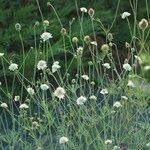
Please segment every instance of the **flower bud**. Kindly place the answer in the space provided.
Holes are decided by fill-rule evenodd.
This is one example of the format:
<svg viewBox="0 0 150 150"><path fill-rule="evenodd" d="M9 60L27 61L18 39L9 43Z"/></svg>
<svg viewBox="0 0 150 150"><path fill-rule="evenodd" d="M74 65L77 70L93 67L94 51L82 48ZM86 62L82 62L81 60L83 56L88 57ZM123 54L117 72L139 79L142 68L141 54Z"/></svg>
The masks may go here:
<svg viewBox="0 0 150 150"><path fill-rule="evenodd" d="M80 46L77 50L77 56L82 57L83 51L83 47Z"/></svg>
<svg viewBox="0 0 150 150"><path fill-rule="evenodd" d="M91 42L90 36L86 35L84 38L84 40L86 43L90 43L90 40Z"/></svg>
<svg viewBox="0 0 150 150"><path fill-rule="evenodd" d="M78 43L79 41L77 37L73 37L72 40L73 43Z"/></svg>
<svg viewBox="0 0 150 150"><path fill-rule="evenodd" d="M146 19L142 19L139 23L139 27L141 30L145 30L148 26L148 21Z"/></svg>
<svg viewBox="0 0 150 150"><path fill-rule="evenodd" d="M67 34L66 29L64 28L62 28L60 32L63 36Z"/></svg>
<svg viewBox="0 0 150 150"><path fill-rule="evenodd" d="M130 48L130 44L127 42L126 41L125 46L126 48Z"/></svg>
<svg viewBox="0 0 150 150"><path fill-rule="evenodd" d="M49 21L48 20L44 20L43 23L44 28L45 27L49 26Z"/></svg>
<svg viewBox="0 0 150 150"><path fill-rule="evenodd" d="M88 12L88 14L91 16L89 17L93 17L95 12L91 7Z"/></svg>
<svg viewBox="0 0 150 150"><path fill-rule="evenodd" d="M35 26L39 26L40 22L39 24L39 21L36 21L35 24Z"/></svg>
<svg viewBox="0 0 150 150"><path fill-rule="evenodd" d="M21 25L18 23L16 23L15 26L16 31L20 31L21 29Z"/></svg>
<svg viewBox="0 0 150 150"><path fill-rule="evenodd" d="M112 33L108 33L107 37L108 41L112 42L111 41L113 40L113 36Z"/></svg>
<svg viewBox="0 0 150 150"><path fill-rule="evenodd" d="M103 44L101 47L102 52L106 53L107 54L109 50L109 45L107 44Z"/></svg>

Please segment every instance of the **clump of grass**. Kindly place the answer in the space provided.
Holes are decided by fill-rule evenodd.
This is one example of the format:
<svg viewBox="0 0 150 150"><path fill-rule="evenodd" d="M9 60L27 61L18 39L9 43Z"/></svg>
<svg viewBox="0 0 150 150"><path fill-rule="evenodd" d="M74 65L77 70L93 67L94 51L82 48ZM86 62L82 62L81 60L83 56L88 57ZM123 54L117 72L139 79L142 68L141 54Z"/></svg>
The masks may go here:
<svg viewBox="0 0 150 150"><path fill-rule="evenodd" d="M42 18L43 22L43 33L41 33L41 41L38 47L37 38L40 38L36 33L36 29L39 24L35 22L34 31L34 37L35 45L30 49L28 53L24 53L24 45L21 33L21 25L16 23L16 30L18 31L22 46L23 56L19 65L14 59L10 63L2 52L0 54L3 70L3 75L4 79L1 84L0 90L2 94L1 103L1 116L0 125L1 129L0 142L1 149L67 149L85 149L105 150L128 149L141 149L148 148L150 144L148 140L149 134L149 91L145 87L146 81L141 68L143 64L140 57L141 53L149 53L146 43L149 35L149 27L148 22L145 18L144 22L136 20L136 13L124 12L122 15L123 21L126 21L131 35L131 40L125 43L128 54L123 63L119 55L119 51L117 45L113 42L114 38L111 29L114 24L109 28L104 26L100 19L95 18L94 9L87 9L83 7L79 9L76 1L77 14L80 27L80 37L75 37L72 33L72 25L76 20L73 19L69 24L69 30L65 29L54 7L49 2L48 4L54 11L61 27L60 31L62 42L60 45L62 56L56 55L51 42L52 34L46 29L49 25L49 21ZM105 43L99 44L96 37L95 23L99 23L100 28L106 33ZM88 34L83 30L84 15L89 15L89 18L93 32ZM134 27L130 26L130 15L134 15ZM33 71L28 73L26 69L26 65L30 65ZM137 8L131 3L133 12L137 12ZM118 7L114 18L114 22L118 15ZM30 64L30 59L34 59L34 64ZM10 73L10 79L5 75ZM115 50L116 57L112 56ZM65 43L71 43L68 45Z"/></svg>

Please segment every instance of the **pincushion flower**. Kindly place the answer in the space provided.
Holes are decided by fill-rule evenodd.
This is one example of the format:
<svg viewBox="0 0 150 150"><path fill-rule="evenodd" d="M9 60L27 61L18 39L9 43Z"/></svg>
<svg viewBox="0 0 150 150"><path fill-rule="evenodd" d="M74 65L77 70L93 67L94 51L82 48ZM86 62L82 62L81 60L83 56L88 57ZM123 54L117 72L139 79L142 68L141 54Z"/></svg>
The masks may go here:
<svg viewBox="0 0 150 150"><path fill-rule="evenodd" d="M85 80L89 80L89 79L88 75L82 75L81 77Z"/></svg>
<svg viewBox="0 0 150 150"><path fill-rule="evenodd" d="M9 67L9 70L14 71L18 69L18 64L15 63L11 63Z"/></svg>
<svg viewBox="0 0 150 150"><path fill-rule="evenodd" d="M88 98L91 100L97 100L97 97L94 95L93 95Z"/></svg>
<svg viewBox="0 0 150 150"><path fill-rule="evenodd" d="M132 70L132 66L131 68L130 64L126 63L124 64L123 65L123 69L125 69L127 71L131 71Z"/></svg>
<svg viewBox="0 0 150 150"><path fill-rule="evenodd" d="M64 98L66 93L65 89L61 87L56 87L58 88L54 91L53 95L54 93L54 96L60 99L63 99Z"/></svg>
<svg viewBox="0 0 150 150"><path fill-rule="evenodd" d="M4 56L4 53L0 53L0 57Z"/></svg>
<svg viewBox="0 0 150 150"><path fill-rule="evenodd" d="M109 63L106 63L102 64L105 68L110 69L111 67Z"/></svg>
<svg viewBox="0 0 150 150"><path fill-rule="evenodd" d="M108 90L106 89L107 88L103 89L99 92L102 94L104 94L102 95L108 94Z"/></svg>
<svg viewBox="0 0 150 150"><path fill-rule="evenodd" d="M124 18L125 20L125 18L130 16L131 14L128 12L123 12L121 16L123 20Z"/></svg>
<svg viewBox="0 0 150 150"><path fill-rule="evenodd" d="M22 109L28 109L30 107L26 104L24 103L20 105L19 108Z"/></svg>
<svg viewBox="0 0 150 150"><path fill-rule="evenodd" d="M112 144L112 140L109 140L109 139L105 141L105 144Z"/></svg>
<svg viewBox="0 0 150 150"><path fill-rule="evenodd" d="M47 68L47 64L46 61L42 60L40 60L37 65L38 70L43 70Z"/></svg>
<svg viewBox="0 0 150 150"><path fill-rule="evenodd" d="M80 10L81 12L86 13L87 13L87 9L85 7L81 7Z"/></svg>
<svg viewBox="0 0 150 150"><path fill-rule="evenodd" d="M28 86L27 91L30 95L33 95L35 92L33 88L29 87Z"/></svg>
<svg viewBox="0 0 150 150"><path fill-rule="evenodd" d="M56 72L60 67L61 69L61 66L60 66L58 61L55 61L52 66L52 73Z"/></svg>
<svg viewBox="0 0 150 150"><path fill-rule="evenodd" d="M118 108L123 106L121 104L119 101L116 101L113 105L113 106Z"/></svg>
<svg viewBox="0 0 150 150"><path fill-rule="evenodd" d="M0 107L4 108L8 108L8 105L5 103L1 103Z"/></svg>
<svg viewBox="0 0 150 150"><path fill-rule="evenodd" d="M77 100L76 103L77 101L77 105L83 105L87 100L88 99L84 96L80 96Z"/></svg>
<svg viewBox="0 0 150 150"><path fill-rule="evenodd" d="M19 101L20 100L20 96L18 95L14 97L14 101Z"/></svg>
<svg viewBox="0 0 150 150"><path fill-rule="evenodd" d="M62 136L59 140L59 144L64 144L68 142L70 140L68 138L63 136L63 138Z"/></svg>
<svg viewBox="0 0 150 150"><path fill-rule="evenodd" d="M135 85L132 80L128 80L127 86L129 87L133 87L134 89Z"/></svg>
<svg viewBox="0 0 150 150"><path fill-rule="evenodd" d="M42 38L44 42L51 38L53 38L52 34L48 32L44 32L41 36L41 38Z"/></svg>
<svg viewBox="0 0 150 150"><path fill-rule="evenodd" d="M49 86L46 84L42 84L41 83L40 88L44 91L49 89Z"/></svg>

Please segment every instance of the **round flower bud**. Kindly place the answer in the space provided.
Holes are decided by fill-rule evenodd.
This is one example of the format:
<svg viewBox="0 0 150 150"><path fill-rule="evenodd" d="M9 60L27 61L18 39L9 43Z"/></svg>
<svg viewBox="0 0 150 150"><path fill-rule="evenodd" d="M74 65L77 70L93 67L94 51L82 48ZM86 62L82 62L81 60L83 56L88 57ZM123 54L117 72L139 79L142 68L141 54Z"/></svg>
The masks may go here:
<svg viewBox="0 0 150 150"><path fill-rule="evenodd" d="M130 48L130 44L127 42L126 41L125 46L126 48Z"/></svg>
<svg viewBox="0 0 150 150"><path fill-rule="evenodd" d="M66 29L64 28L62 28L60 32L63 36L67 34Z"/></svg>
<svg viewBox="0 0 150 150"><path fill-rule="evenodd" d="M112 42L111 41L113 40L113 36L112 33L108 33L107 37L108 41Z"/></svg>
<svg viewBox="0 0 150 150"><path fill-rule="evenodd" d="M39 26L40 22L39 24L39 21L36 21L35 24L35 26Z"/></svg>
<svg viewBox="0 0 150 150"><path fill-rule="evenodd" d="M95 12L91 7L88 11L88 14L92 17L93 17Z"/></svg>
<svg viewBox="0 0 150 150"><path fill-rule="evenodd" d="M82 57L83 51L83 47L80 46L77 50L77 56Z"/></svg>
<svg viewBox="0 0 150 150"><path fill-rule="evenodd" d="M142 19L139 23L139 27L141 30L145 30L148 26L148 21L146 19Z"/></svg>
<svg viewBox="0 0 150 150"><path fill-rule="evenodd" d="M78 43L79 41L77 37L73 37L72 40L73 43Z"/></svg>
<svg viewBox="0 0 150 150"><path fill-rule="evenodd" d="M108 53L109 49L109 45L107 44L103 44L101 47L102 52L107 53Z"/></svg>
<svg viewBox="0 0 150 150"><path fill-rule="evenodd" d="M43 23L44 28L45 27L49 26L49 21L48 20L44 20Z"/></svg>
<svg viewBox="0 0 150 150"><path fill-rule="evenodd" d="M90 43L90 39L91 41L90 36L86 35L84 38L84 40L86 43Z"/></svg>
<svg viewBox="0 0 150 150"><path fill-rule="evenodd" d="M21 25L18 23L16 23L15 26L16 31L20 31L21 29Z"/></svg>

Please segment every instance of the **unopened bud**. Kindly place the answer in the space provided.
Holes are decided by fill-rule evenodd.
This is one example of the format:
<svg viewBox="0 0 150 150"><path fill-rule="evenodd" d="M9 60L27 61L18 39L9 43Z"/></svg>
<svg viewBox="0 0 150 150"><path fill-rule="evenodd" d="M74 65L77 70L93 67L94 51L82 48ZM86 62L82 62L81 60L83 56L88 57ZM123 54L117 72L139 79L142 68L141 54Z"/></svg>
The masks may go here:
<svg viewBox="0 0 150 150"><path fill-rule="evenodd" d="M60 32L63 36L67 34L66 29L64 28L62 28Z"/></svg>
<svg viewBox="0 0 150 150"><path fill-rule="evenodd" d="M73 37L72 40L73 43L78 43L79 41L77 37Z"/></svg>
<svg viewBox="0 0 150 150"><path fill-rule="evenodd" d="M93 17L95 12L91 7L88 12L88 14L92 17Z"/></svg>
<svg viewBox="0 0 150 150"><path fill-rule="evenodd" d="M16 31L20 31L21 29L21 25L18 23L16 23L15 26Z"/></svg>
<svg viewBox="0 0 150 150"><path fill-rule="evenodd" d="M148 26L148 21L146 19L142 19L139 23L139 27L141 30L145 30Z"/></svg>
<svg viewBox="0 0 150 150"><path fill-rule="evenodd" d="M48 20L44 20L43 23L44 28L45 27L49 26L49 21Z"/></svg>
<svg viewBox="0 0 150 150"><path fill-rule="evenodd" d="M90 43L91 40L89 36L87 34L84 38L84 40L86 43Z"/></svg>

